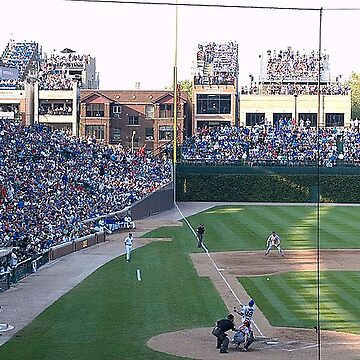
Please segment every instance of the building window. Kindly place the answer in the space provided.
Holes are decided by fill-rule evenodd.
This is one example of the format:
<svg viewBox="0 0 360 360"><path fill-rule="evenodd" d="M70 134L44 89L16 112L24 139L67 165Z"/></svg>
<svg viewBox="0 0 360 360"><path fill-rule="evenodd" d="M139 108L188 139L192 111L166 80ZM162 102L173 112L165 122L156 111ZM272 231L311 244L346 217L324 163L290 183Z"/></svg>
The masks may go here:
<svg viewBox="0 0 360 360"><path fill-rule="evenodd" d="M119 143L121 140L121 128L113 128L112 131L112 141L116 143Z"/></svg>
<svg viewBox="0 0 360 360"><path fill-rule="evenodd" d="M343 127L344 125L344 113L326 113L325 126L326 127Z"/></svg>
<svg viewBox="0 0 360 360"><path fill-rule="evenodd" d="M160 104L159 109L159 117L162 118L172 118L174 117L173 104Z"/></svg>
<svg viewBox="0 0 360 360"><path fill-rule="evenodd" d="M146 105L145 108L145 117L148 118L154 118L154 106L152 105Z"/></svg>
<svg viewBox="0 0 360 360"><path fill-rule="evenodd" d="M173 126L169 126L171 125L167 126L160 126L159 129L159 140L167 140L169 141L173 139Z"/></svg>
<svg viewBox="0 0 360 360"><path fill-rule="evenodd" d="M197 94L197 114L231 114L231 94Z"/></svg>
<svg viewBox="0 0 360 360"><path fill-rule="evenodd" d="M113 114L121 114L122 112L122 106L120 105L114 105L113 108Z"/></svg>
<svg viewBox="0 0 360 360"><path fill-rule="evenodd" d="M316 127L317 125L317 114L315 113L299 113L299 120L298 125L304 127L304 126L309 127Z"/></svg>
<svg viewBox="0 0 360 360"><path fill-rule="evenodd" d="M86 117L104 117L104 104L100 104L94 103L96 104L86 104Z"/></svg>
<svg viewBox="0 0 360 360"><path fill-rule="evenodd" d="M282 127L287 125L290 120L291 122L292 116L292 114L290 113L273 113L273 126L275 126L277 128Z"/></svg>
<svg viewBox="0 0 360 360"><path fill-rule="evenodd" d="M139 116L129 116L128 126L129 125L139 125Z"/></svg>
<svg viewBox="0 0 360 360"><path fill-rule="evenodd" d="M154 129L152 128L145 128L145 140L154 140Z"/></svg>
<svg viewBox="0 0 360 360"><path fill-rule="evenodd" d="M246 113L246 126L264 125L265 123L265 113Z"/></svg>
<svg viewBox="0 0 360 360"><path fill-rule="evenodd" d="M72 100L65 100L45 100L40 101L39 108L39 115L72 115Z"/></svg>
<svg viewBox="0 0 360 360"><path fill-rule="evenodd" d="M96 125L86 125L85 128L85 137L88 138L94 138L98 140L104 140L104 136L105 132L104 130L105 128L104 126Z"/></svg>

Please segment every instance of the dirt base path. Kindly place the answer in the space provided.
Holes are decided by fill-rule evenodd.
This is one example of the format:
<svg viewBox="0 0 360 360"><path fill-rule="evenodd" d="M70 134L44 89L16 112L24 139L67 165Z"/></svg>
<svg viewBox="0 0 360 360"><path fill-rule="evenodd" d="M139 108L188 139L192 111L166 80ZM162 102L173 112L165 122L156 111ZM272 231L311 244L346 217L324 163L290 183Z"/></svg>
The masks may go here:
<svg viewBox="0 0 360 360"><path fill-rule="evenodd" d="M197 253L190 256L199 275L209 277L223 299L230 312L233 307L238 305L235 295L240 299L248 299L248 295L235 277L242 276L268 275L270 280L273 274L289 271L317 271L317 255L315 251L286 251L286 258L281 258L274 250L265 258L263 252L226 252L205 254ZM316 359L318 355L318 335L315 330L283 328L272 327L258 308L254 320L254 327L256 339L248 353L241 353L230 344L228 359L238 359L239 356L259 360L281 360L290 359L295 360ZM150 339L147 345L155 350L187 358L208 360L224 358L215 348L216 340L211 334L212 327L186 330L159 335ZM351 360L360 359L360 336L326 331L321 331L321 355L323 359ZM330 250L321 252L321 270L353 270L360 271L360 250ZM252 264L251 268L248 264Z"/></svg>

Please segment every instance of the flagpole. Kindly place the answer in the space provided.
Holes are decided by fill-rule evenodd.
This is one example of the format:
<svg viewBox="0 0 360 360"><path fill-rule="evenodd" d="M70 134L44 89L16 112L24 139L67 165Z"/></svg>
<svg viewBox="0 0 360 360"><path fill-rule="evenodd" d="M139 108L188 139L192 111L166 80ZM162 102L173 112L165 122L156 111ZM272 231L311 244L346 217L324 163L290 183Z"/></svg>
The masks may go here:
<svg viewBox="0 0 360 360"><path fill-rule="evenodd" d="M175 13L175 39L174 60L173 83L173 96L174 100L173 109L173 163L173 197L174 205L176 202L176 176L177 154L177 111L178 104L177 81L177 57L178 35L178 0L176 0Z"/></svg>

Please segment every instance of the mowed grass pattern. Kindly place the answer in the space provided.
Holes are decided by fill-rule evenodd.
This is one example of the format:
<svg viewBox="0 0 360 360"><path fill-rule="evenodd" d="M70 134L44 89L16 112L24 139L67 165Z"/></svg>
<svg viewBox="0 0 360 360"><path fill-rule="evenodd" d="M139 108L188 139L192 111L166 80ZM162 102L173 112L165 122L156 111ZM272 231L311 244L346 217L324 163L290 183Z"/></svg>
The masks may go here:
<svg viewBox="0 0 360 360"><path fill-rule="evenodd" d="M206 225L206 243L211 251L246 250L264 250L267 237L273 229L281 236L284 249L303 249L316 248L318 239L318 228L319 230L320 248L327 249L336 249L340 248L351 249L360 247L359 229L360 207L338 206L324 206L319 209L315 206L247 206L216 207L191 217L190 222L195 229L201 221Z"/></svg>
<svg viewBox="0 0 360 360"><path fill-rule="evenodd" d="M184 227L163 227L144 236L149 237L172 237L172 242L155 242L134 251L131 263L125 263L124 255L103 266L51 306L14 338L0 348L1 360L32 359L77 359L81 360L104 359L175 359L176 357L151 350L145 345L149 338L160 333L204 326L211 327L217 319L226 315L227 309L209 279L198 277L188 253L203 251L197 248L193 233L185 224ZM267 235L274 229L281 235L285 249L304 249L316 247L317 239L317 225L320 224L320 243L322 248L359 248L358 223L360 207L325 207L321 209L320 222L317 218L317 208L312 206L231 206L214 208L188 218L194 228L204 222L206 229L205 242L210 251L249 250L264 250ZM268 282L264 277L244 278L240 279L257 304L274 325L287 326L312 327L316 316L316 281L314 272L288 273L273 277ZM327 272L322 274L322 290L327 297L322 298L322 320L326 327L360 333L360 320L355 311L360 308L359 284L359 272ZM141 268L142 282L137 281L135 271Z"/></svg>
<svg viewBox="0 0 360 360"><path fill-rule="evenodd" d="M257 300L257 306L263 310L270 323L274 326L282 326L304 328L313 328L317 323L317 274L313 272L291 272L283 274L270 276L269 280L264 277L256 277L240 278L239 280L251 297ZM360 296L360 273L351 271L327 271L320 274L320 321L322 329L360 334L359 302Z"/></svg>

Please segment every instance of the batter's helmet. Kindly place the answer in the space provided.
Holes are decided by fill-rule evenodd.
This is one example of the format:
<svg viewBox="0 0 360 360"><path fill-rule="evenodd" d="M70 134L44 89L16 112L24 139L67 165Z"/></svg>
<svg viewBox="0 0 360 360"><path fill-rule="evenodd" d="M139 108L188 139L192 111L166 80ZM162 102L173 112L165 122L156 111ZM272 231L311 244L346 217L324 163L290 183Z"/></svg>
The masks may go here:
<svg viewBox="0 0 360 360"><path fill-rule="evenodd" d="M253 306L255 303L253 299L251 299L248 304L250 305L248 306Z"/></svg>

